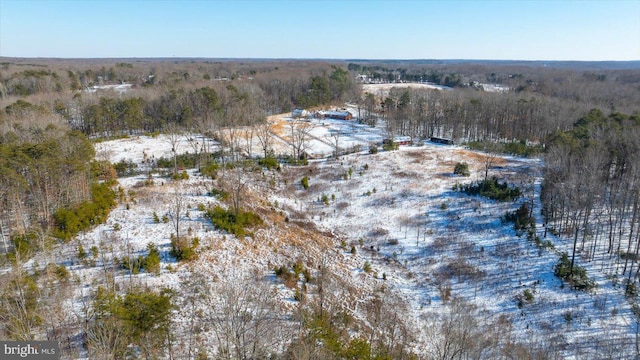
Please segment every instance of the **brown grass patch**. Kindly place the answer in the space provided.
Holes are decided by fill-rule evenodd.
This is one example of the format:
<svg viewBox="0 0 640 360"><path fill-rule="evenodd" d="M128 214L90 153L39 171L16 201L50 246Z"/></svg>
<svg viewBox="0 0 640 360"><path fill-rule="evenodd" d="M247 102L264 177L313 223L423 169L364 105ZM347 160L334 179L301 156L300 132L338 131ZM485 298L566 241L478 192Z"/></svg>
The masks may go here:
<svg viewBox="0 0 640 360"><path fill-rule="evenodd" d="M454 152L465 160L465 161L470 162L484 163L486 158L485 154L473 152L465 150L456 149ZM505 159L495 155L492 165L495 166L503 166L509 163Z"/></svg>

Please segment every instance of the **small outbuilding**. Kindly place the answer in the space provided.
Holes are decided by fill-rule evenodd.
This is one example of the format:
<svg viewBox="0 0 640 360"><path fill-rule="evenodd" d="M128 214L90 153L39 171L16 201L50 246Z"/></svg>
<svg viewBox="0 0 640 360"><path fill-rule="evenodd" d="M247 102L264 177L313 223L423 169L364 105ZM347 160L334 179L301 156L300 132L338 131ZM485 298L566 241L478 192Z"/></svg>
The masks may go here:
<svg viewBox="0 0 640 360"><path fill-rule="evenodd" d="M305 118L309 116L309 114L307 110L301 109L294 109L292 112L292 118Z"/></svg>
<svg viewBox="0 0 640 360"><path fill-rule="evenodd" d="M327 111L325 112L324 113L324 117L327 118L343 120L351 120L353 119L353 115L348 111Z"/></svg>
<svg viewBox="0 0 640 360"><path fill-rule="evenodd" d="M400 146L411 145L413 144L411 137L407 136L396 136L392 139L388 138L383 140L383 145L388 145L392 143L396 144Z"/></svg>
<svg viewBox="0 0 640 360"><path fill-rule="evenodd" d="M430 141L434 143L449 145L454 145L454 141L451 139L435 137L430 137Z"/></svg>

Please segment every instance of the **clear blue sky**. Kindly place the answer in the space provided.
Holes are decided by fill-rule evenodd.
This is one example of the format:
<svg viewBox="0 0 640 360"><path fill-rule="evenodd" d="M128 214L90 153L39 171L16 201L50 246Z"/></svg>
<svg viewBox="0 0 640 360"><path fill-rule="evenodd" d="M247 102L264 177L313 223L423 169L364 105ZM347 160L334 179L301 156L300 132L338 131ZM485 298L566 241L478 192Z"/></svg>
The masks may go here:
<svg viewBox="0 0 640 360"><path fill-rule="evenodd" d="M253 0L146 0L129 1L125 0L0 0L0 56L22 57L196 57L231 58L450 59L573 60L640 60L640 0L543 1L523 0L496 1L364 0Z"/></svg>

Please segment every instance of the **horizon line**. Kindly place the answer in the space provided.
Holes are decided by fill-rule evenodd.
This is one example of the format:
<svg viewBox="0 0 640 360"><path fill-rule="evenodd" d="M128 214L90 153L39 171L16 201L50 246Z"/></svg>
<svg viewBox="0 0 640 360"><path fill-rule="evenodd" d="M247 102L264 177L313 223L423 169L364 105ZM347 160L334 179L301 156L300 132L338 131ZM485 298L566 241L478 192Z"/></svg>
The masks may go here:
<svg viewBox="0 0 640 360"><path fill-rule="evenodd" d="M311 57L307 58L301 57L215 57L193 56L136 56L114 57L70 57L44 56L40 57L16 56L7 56L1 55L0 59L43 60L117 60L121 59L144 60L223 60L227 61L232 60L253 60L257 61L274 60L322 61L445 61L450 62L454 61L469 62L572 62L593 63L616 62L640 62L640 59L634 60L552 60L539 59L537 60L523 59L484 59L462 58L331 58Z"/></svg>

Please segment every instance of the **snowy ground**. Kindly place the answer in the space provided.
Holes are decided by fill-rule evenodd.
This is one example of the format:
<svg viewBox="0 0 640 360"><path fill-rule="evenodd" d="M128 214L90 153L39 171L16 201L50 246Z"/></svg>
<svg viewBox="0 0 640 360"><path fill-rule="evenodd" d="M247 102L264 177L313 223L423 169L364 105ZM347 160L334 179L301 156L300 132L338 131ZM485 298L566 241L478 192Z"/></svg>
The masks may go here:
<svg viewBox="0 0 640 360"><path fill-rule="evenodd" d="M352 244L358 246L358 240L363 238L362 255L372 262L378 274L385 274L388 281L409 300L416 319L428 319L443 311L443 288L450 288L452 297L462 298L489 311L488 319L506 315L512 318L515 336L520 339L555 339L568 357L596 357L595 348L630 348L635 329L634 320L620 286L614 287L595 265L588 265L589 275L599 283L597 289L589 293L571 290L553 275L553 270L561 251L570 251L570 242L548 235L556 250L542 250L523 236L518 238L511 224L504 224L499 218L534 197L539 236L543 237L539 198L541 161L506 157L489 172L526 190L525 196L517 202L501 203L452 191L454 183L472 180L451 175L455 162L466 161L472 166L472 177L483 177L482 156L459 148L428 144L423 146L403 148L399 151L370 155L362 154L345 157L339 162L333 161L318 163L309 182L318 189L309 195L299 194L306 201L307 209L319 224L350 239ZM336 198L327 206L317 204L318 191ZM533 300L519 307L518 302L527 289L533 294ZM353 168L353 175L346 180L341 175Z"/></svg>
<svg viewBox="0 0 640 360"><path fill-rule="evenodd" d="M114 91L120 93L124 93L128 91L132 88L132 84L117 84L113 85L97 85L89 87L85 90L86 92L91 93L95 93L99 91Z"/></svg>
<svg viewBox="0 0 640 360"><path fill-rule="evenodd" d="M389 93L392 88L402 89L408 88L417 89L440 90L452 90L452 88L446 86L428 83L385 83L381 84L363 84L362 87L364 93L370 93L380 98L385 98Z"/></svg>
<svg viewBox="0 0 640 360"><path fill-rule="evenodd" d="M525 238L516 235L512 225L503 223L500 218L526 201L533 200L540 238L543 234L539 197L542 164L540 160L503 157L495 162L489 173L523 188L524 196L516 202L500 203L479 197L471 197L452 190L455 183L466 183L484 176L484 154L468 151L460 147L422 143L391 152L368 155L368 144L379 142L385 137L382 129L363 126L352 121L310 120L311 129L307 150L313 157L333 154L336 132L340 149L361 147L363 151L333 159L315 160L306 168L285 168L280 176L289 178L270 186L254 183L255 193L292 219L305 217L335 236L333 243L300 244L286 233L286 225L259 230L256 235L262 242L238 240L213 228L202 216L199 204L208 206L219 202L207 194L213 183L190 170L190 180L178 182L159 177L138 176L118 179L126 197L111 214L107 222L78 237L77 243L88 249L92 246L100 247L105 258L88 268L72 260L71 268L84 285L81 295L87 295L100 272L100 263L110 257L144 254L148 242L158 244L164 259L160 276L140 275L135 281L178 288L191 271L222 271L230 265L269 273L275 265L300 257L319 257L324 252L338 253L336 268L351 286L369 288L382 281L407 300L412 316L423 330L428 319L442 312L449 298L462 298L486 310L488 319L506 315L512 320L515 337L519 339L538 339L553 343L569 358L597 357L606 352L632 348L635 331L635 323L621 285L614 285L595 264L584 264L599 286L589 293L570 290L552 274L561 251L569 251L571 242L549 235L546 239L555 244L555 250L542 250ZM144 166L154 159L172 156L171 145L167 136L139 137L102 142L96 145L98 156L113 162L127 159ZM178 196L186 202L189 214L182 219L181 230L201 239L202 256L196 264L180 267L168 255L174 222L154 222L153 215L170 215ZM283 115L275 118L283 132L274 134L277 153L289 153L286 125L294 119ZM460 160L469 163L472 175L468 178L452 175L453 167ZM178 153L190 151L189 138L183 137L175 148ZM286 304L291 302L292 293L281 285L278 290ZM526 289L533 293L533 301L517 306ZM306 191L298 184L303 174L310 177L310 188ZM361 270L365 260L372 263L373 272L367 275ZM323 194L327 196L329 204L318 201ZM356 247L358 255L350 255L349 248ZM124 274L121 281L133 281Z"/></svg>

